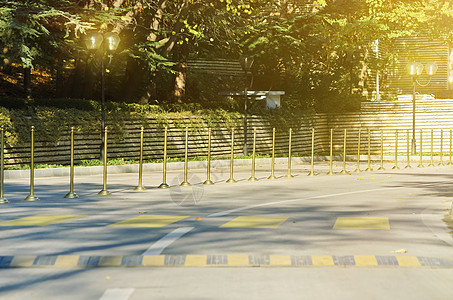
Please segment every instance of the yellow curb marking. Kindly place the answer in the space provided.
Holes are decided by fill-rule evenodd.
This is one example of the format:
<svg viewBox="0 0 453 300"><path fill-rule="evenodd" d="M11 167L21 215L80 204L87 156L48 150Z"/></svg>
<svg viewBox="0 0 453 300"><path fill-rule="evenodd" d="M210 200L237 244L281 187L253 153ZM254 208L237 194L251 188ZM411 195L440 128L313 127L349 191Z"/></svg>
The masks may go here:
<svg viewBox="0 0 453 300"><path fill-rule="evenodd" d="M67 255L61 256L61 255L57 257L57 258L54 265L56 267L73 267L77 266L79 259L80 256L78 255Z"/></svg>
<svg viewBox="0 0 453 300"><path fill-rule="evenodd" d="M185 261L185 266L206 266L207 262L207 255L187 255Z"/></svg>
<svg viewBox="0 0 453 300"><path fill-rule="evenodd" d="M289 255L270 255L270 265L288 266L292 265L291 258Z"/></svg>
<svg viewBox="0 0 453 300"><path fill-rule="evenodd" d="M165 264L165 255L150 255L148 256L143 256L142 262L143 266L164 266Z"/></svg>
<svg viewBox="0 0 453 300"><path fill-rule="evenodd" d="M374 229L381 230L390 230L389 220L388 218L368 217L338 217L333 229L367 229L376 230Z"/></svg>
<svg viewBox="0 0 453 300"><path fill-rule="evenodd" d="M312 256L312 259L313 265L318 266L333 266L334 264L334 262L332 256Z"/></svg>
<svg viewBox="0 0 453 300"><path fill-rule="evenodd" d="M10 264L10 267L29 267L33 265L34 261L36 258L36 256L20 256L18 257L14 257Z"/></svg>
<svg viewBox="0 0 453 300"><path fill-rule="evenodd" d="M248 216L239 216L231 221L224 224L219 227L234 228L276 228L288 219L287 217L270 217Z"/></svg>
<svg viewBox="0 0 453 300"><path fill-rule="evenodd" d="M114 224L108 225L114 227L163 227L165 226L181 220L186 218L189 216L182 216L160 215L142 215L132 218Z"/></svg>
<svg viewBox="0 0 453 300"><path fill-rule="evenodd" d="M36 216L31 216L3 222L0 223L0 226L43 226L60 223L68 220L80 218L86 215L34 215Z"/></svg>
<svg viewBox="0 0 453 300"><path fill-rule="evenodd" d="M377 266L378 264L378 263L375 256L356 255L354 257L356 265L357 266Z"/></svg>
<svg viewBox="0 0 453 300"><path fill-rule="evenodd" d="M228 265L249 265L249 259L248 255L228 255Z"/></svg>
<svg viewBox="0 0 453 300"><path fill-rule="evenodd" d="M416 256L396 256L399 266L409 267L413 267L418 266L416 267L422 266Z"/></svg>

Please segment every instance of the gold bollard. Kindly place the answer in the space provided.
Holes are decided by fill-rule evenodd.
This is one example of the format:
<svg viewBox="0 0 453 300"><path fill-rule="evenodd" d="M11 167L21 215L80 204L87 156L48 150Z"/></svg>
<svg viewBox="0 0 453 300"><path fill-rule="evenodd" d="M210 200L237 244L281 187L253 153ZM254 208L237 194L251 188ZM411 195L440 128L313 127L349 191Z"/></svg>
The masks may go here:
<svg viewBox="0 0 453 300"><path fill-rule="evenodd" d="M292 156L291 158L292 150L292 128L290 128L289 131L289 141L288 158L288 172L286 176L284 177L290 178L294 177L291 173L291 162Z"/></svg>
<svg viewBox="0 0 453 300"><path fill-rule="evenodd" d="M398 166L398 130L396 130L395 133L395 165L391 168L394 169L401 169Z"/></svg>
<svg viewBox="0 0 453 300"><path fill-rule="evenodd" d="M278 178L274 175L275 167L275 128L273 128L272 148L272 152L271 169L271 174L267 179L273 180Z"/></svg>
<svg viewBox="0 0 453 300"><path fill-rule="evenodd" d="M167 143L168 133L168 129L169 128L165 127L164 132L164 141L163 160L163 182L157 187L162 189L169 188L169 186L166 182L167 164Z"/></svg>
<svg viewBox="0 0 453 300"><path fill-rule="evenodd" d="M440 151L440 161L438 165L440 166L444 166L445 165L443 161L443 129L441 129L441 136Z"/></svg>
<svg viewBox="0 0 453 300"><path fill-rule="evenodd" d="M379 166L378 170L382 170L382 171L386 169L384 168L383 164L384 158L383 141L383 131L381 128L381 143L380 164L380 168Z"/></svg>
<svg viewBox="0 0 453 300"><path fill-rule="evenodd" d="M250 181L258 181L258 180L255 176L255 163L256 145L256 128L254 128L253 140L253 144L252 161L252 170L251 177L247 180Z"/></svg>
<svg viewBox="0 0 453 300"><path fill-rule="evenodd" d="M327 175L334 175L333 170L333 129L330 129L330 156L329 169L329 173L328 171Z"/></svg>
<svg viewBox="0 0 453 300"><path fill-rule="evenodd" d="M347 174L346 167L346 153L347 137L347 129L344 129L344 145L343 162L343 168L341 172L339 173L342 174Z"/></svg>
<svg viewBox="0 0 453 300"><path fill-rule="evenodd" d="M179 185L181 186L185 186L187 187L192 185L188 182L188 127L186 127L185 132L185 152L184 171L184 181Z"/></svg>
<svg viewBox="0 0 453 300"><path fill-rule="evenodd" d="M405 167L406 169L411 168L410 161L410 144L409 129L407 129L407 165Z"/></svg>
<svg viewBox="0 0 453 300"><path fill-rule="evenodd" d="M0 204L4 204L9 203L9 202L5 196L4 198L4 125L2 125L1 128L1 147L0 152L1 150L0 157L0 177L1 175L0 182Z"/></svg>
<svg viewBox="0 0 453 300"><path fill-rule="evenodd" d="M34 126L31 126L31 153L30 172L30 194L23 200L28 201L39 201L40 199L34 195Z"/></svg>
<svg viewBox="0 0 453 300"><path fill-rule="evenodd" d="M428 167L434 166L434 159L433 155L434 151L433 148L434 150L434 133L432 128L431 130L431 148L430 161L430 165L429 163Z"/></svg>
<svg viewBox="0 0 453 300"><path fill-rule="evenodd" d="M142 185L143 167L143 148L144 132L144 128L142 125L140 133L140 149L139 168L139 179L138 186L134 188L134 191L143 191L147 189Z"/></svg>
<svg viewBox="0 0 453 300"><path fill-rule="evenodd" d="M451 129L450 132L450 140L449 155L449 161L448 165L452 165L452 142L453 132Z"/></svg>
<svg viewBox="0 0 453 300"><path fill-rule="evenodd" d="M231 149L230 166L230 178L225 182L228 183L236 183L237 181L233 178L234 166L234 128L232 128L231 133Z"/></svg>
<svg viewBox="0 0 453 300"><path fill-rule="evenodd" d="M312 135L311 152L311 170L309 174L306 176L316 176L316 174L314 172L314 148L315 134L315 130L316 129L312 128Z"/></svg>
<svg viewBox="0 0 453 300"><path fill-rule="evenodd" d="M208 131L208 148L207 165L207 180L202 183L206 185L210 185L214 184L210 178L211 159L211 128L209 128Z"/></svg>
<svg viewBox="0 0 453 300"><path fill-rule="evenodd" d="M368 166L366 170L364 171L373 171L373 169L371 165L371 133L370 129L366 130L368 131Z"/></svg>
<svg viewBox="0 0 453 300"><path fill-rule="evenodd" d="M423 153L422 149L423 145L423 134L421 129L420 131L420 162L418 166L416 167L420 168L424 168L423 161Z"/></svg>
<svg viewBox="0 0 453 300"><path fill-rule="evenodd" d="M71 138L70 144L71 142L70 157L70 191L63 197L66 198L79 198L79 197L74 191L74 127L71 127L71 135L70 140Z"/></svg>
<svg viewBox="0 0 453 300"><path fill-rule="evenodd" d="M107 140L108 129L106 125L104 132L105 139L104 148L104 162L103 181L103 189L97 194L100 195L109 195L112 193L107 190L107 150L108 138Z"/></svg>
<svg viewBox="0 0 453 300"><path fill-rule="evenodd" d="M354 171L355 173L359 173L361 172L360 167L360 155L361 139L361 129L359 129L358 134L358 138L357 155L357 167Z"/></svg>

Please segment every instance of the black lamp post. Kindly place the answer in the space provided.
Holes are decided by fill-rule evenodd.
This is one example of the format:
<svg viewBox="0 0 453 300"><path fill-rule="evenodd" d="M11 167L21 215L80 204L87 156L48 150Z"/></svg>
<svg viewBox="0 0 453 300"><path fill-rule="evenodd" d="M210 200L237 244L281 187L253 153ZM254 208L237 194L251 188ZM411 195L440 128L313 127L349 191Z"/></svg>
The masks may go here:
<svg viewBox="0 0 453 300"><path fill-rule="evenodd" d="M101 135L102 139L100 149L100 159L103 160L104 153L103 152L105 141L105 76L105 70L104 59L107 52L110 59L109 64L112 57L112 52L116 50L120 41L120 38L117 33L111 32L106 33L96 32L91 32L86 35L85 39L85 43L88 50L96 50L101 49L102 53L101 64L101 111L102 115L101 124Z"/></svg>
<svg viewBox="0 0 453 300"><path fill-rule="evenodd" d="M413 116L411 150L411 154L415 156L416 150L415 124L415 114L416 108L415 110L416 96L416 86L418 85L424 87L429 85L431 81L432 77L437 71L438 66L435 62L426 64L426 72L430 78L426 84L419 84L418 77L422 74L424 69L424 65L418 62L413 62L407 65L409 75L412 77L413 87L413 93L412 97L413 103Z"/></svg>
<svg viewBox="0 0 453 300"><path fill-rule="evenodd" d="M243 153L246 157L248 155L247 142L247 124L248 102L248 72L250 71L254 61L254 58L249 56L250 55L242 55L239 60L241 65L241 66L245 73L245 79L244 100L244 140Z"/></svg>

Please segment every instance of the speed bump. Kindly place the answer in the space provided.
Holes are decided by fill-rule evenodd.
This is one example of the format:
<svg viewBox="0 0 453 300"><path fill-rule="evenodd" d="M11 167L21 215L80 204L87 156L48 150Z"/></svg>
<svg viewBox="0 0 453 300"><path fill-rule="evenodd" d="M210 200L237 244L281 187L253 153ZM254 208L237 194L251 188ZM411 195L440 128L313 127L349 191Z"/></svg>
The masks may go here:
<svg viewBox="0 0 453 300"><path fill-rule="evenodd" d="M30 216L13 220L6 221L0 222L0 226L43 226L55 224L78 218L85 217L84 215L33 215L35 216Z"/></svg>
<svg viewBox="0 0 453 300"><path fill-rule="evenodd" d="M239 216L219 227L230 228L276 228L288 219L287 217L257 216Z"/></svg>
<svg viewBox="0 0 453 300"><path fill-rule="evenodd" d="M389 219L384 217L338 217L333 229L359 229L380 230L390 230Z"/></svg>

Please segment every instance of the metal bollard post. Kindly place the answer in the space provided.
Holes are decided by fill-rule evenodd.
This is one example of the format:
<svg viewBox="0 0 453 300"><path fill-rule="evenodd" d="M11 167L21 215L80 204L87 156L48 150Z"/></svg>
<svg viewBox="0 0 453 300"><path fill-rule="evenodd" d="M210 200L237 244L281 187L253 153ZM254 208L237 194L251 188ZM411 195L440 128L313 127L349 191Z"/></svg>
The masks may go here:
<svg viewBox="0 0 453 300"><path fill-rule="evenodd" d="M366 170L364 171L373 171L373 169L371 165L371 133L370 129L366 130L368 131L368 166Z"/></svg>
<svg viewBox="0 0 453 300"><path fill-rule="evenodd" d="M453 132L451 129L450 132L450 140L449 155L449 161L448 165L452 165L452 142Z"/></svg>
<svg viewBox="0 0 453 300"><path fill-rule="evenodd" d="M252 161L252 170L251 177L247 180L250 181L258 181L258 180L255 176L255 163L256 145L256 128L254 128L253 139L253 144Z"/></svg>
<svg viewBox="0 0 453 300"><path fill-rule="evenodd" d="M164 140L163 159L163 182L157 187L162 189L169 188L169 186L166 182L167 164L167 143L168 133L168 129L169 128L165 127L164 132Z"/></svg>
<svg viewBox="0 0 453 300"><path fill-rule="evenodd" d="M208 148L207 165L207 180L202 183L206 185L210 185L214 184L210 178L211 159L211 128L209 128L208 131Z"/></svg>
<svg viewBox="0 0 453 300"><path fill-rule="evenodd" d="M185 186L187 187L192 185L188 182L188 127L186 127L185 130L185 152L184 171L184 181L179 185L181 186Z"/></svg>
<svg viewBox="0 0 453 300"><path fill-rule="evenodd" d="M440 166L444 166L445 165L443 161L443 129L441 129L441 136L440 151L440 161L438 165Z"/></svg>
<svg viewBox="0 0 453 300"><path fill-rule="evenodd" d="M288 157L288 172L286 176L287 178L291 178L294 177L291 173L291 163L292 155L291 157L292 151L292 128L290 128L289 131L289 140Z"/></svg>
<svg viewBox="0 0 453 300"><path fill-rule="evenodd" d="M334 175L333 170L333 129L330 129L330 156L329 169L329 173L328 171L327 175Z"/></svg>
<svg viewBox="0 0 453 300"><path fill-rule="evenodd" d="M406 169L411 168L410 161L410 144L409 129L407 129L407 165L405 167Z"/></svg>
<svg viewBox="0 0 453 300"><path fill-rule="evenodd" d="M384 166L383 165L384 150L383 149L383 131L381 128L381 143L380 164L380 168L379 166L378 170L385 170Z"/></svg>
<svg viewBox="0 0 453 300"><path fill-rule="evenodd" d="M394 169L401 169L398 166L398 130L396 130L395 133L395 165L391 168Z"/></svg>
<svg viewBox="0 0 453 300"><path fill-rule="evenodd" d="M34 195L34 126L31 126L31 152L30 171L30 194L23 200L28 201L39 201L40 199Z"/></svg>
<svg viewBox="0 0 453 300"><path fill-rule="evenodd" d="M423 146L423 134L421 129L420 131L420 162L418 166L416 167L420 168L424 168L423 161L423 150L422 152Z"/></svg>
<svg viewBox="0 0 453 300"><path fill-rule="evenodd" d="M105 139L104 146L104 162L103 181L103 189L97 194L100 195L109 195L112 193L107 190L107 148L108 141L107 137L108 131L107 125L105 128L104 135Z"/></svg>
<svg viewBox="0 0 453 300"><path fill-rule="evenodd" d="M361 129L359 129L358 134L358 138L357 155L357 167L354 172L356 173L360 173L361 172L360 167L360 155L361 139Z"/></svg>
<svg viewBox="0 0 453 300"><path fill-rule="evenodd" d="M71 135L70 140L71 138L70 144L71 142L70 157L70 191L63 197L66 198L76 198L80 197L74 192L74 127L71 127Z"/></svg>
<svg viewBox="0 0 453 300"><path fill-rule="evenodd" d="M430 167L434 166L434 159L433 155L434 151L434 133L432 128L431 131L431 149L430 160L430 164L427 166Z"/></svg>
<svg viewBox="0 0 453 300"><path fill-rule="evenodd" d="M308 176L315 176L316 174L314 172L314 148L315 134L315 130L316 129L312 128L312 135L311 152L311 170Z"/></svg>
<svg viewBox="0 0 453 300"><path fill-rule="evenodd" d="M144 132L144 128L142 125L140 133L140 149L139 168L139 179L138 186L134 188L134 191L143 191L147 189L143 186L142 180L143 172L143 148Z"/></svg>
<svg viewBox="0 0 453 300"><path fill-rule="evenodd" d="M231 149L230 166L230 178L225 182L228 183L236 183L237 181L233 178L234 166L234 128L232 128L231 131Z"/></svg>
<svg viewBox="0 0 453 300"><path fill-rule="evenodd" d="M274 175L275 167L275 133L276 131L274 127L273 129L272 146L272 151L271 168L271 173L270 175L267 179L273 180L278 178Z"/></svg>
<svg viewBox="0 0 453 300"><path fill-rule="evenodd" d="M342 174L347 174L346 167L346 153L347 137L347 129L344 129L344 145L343 162L343 168L341 172L339 173Z"/></svg>
<svg viewBox="0 0 453 300"><path fill-rule="evenodd" d="M4 196L4 127L2 124L1 129L1 147L0 152L1 150L0 157L0 177L1 175L0 182L0 204L4 204L9 203L8 199L5 197Z"/></svg>

